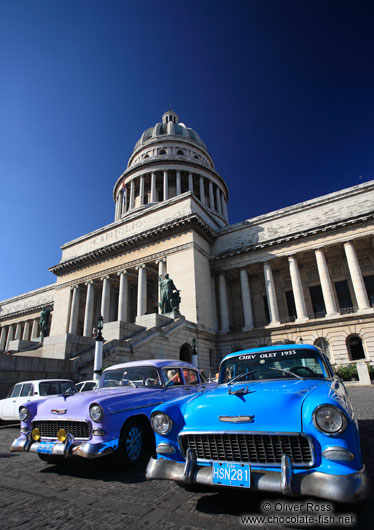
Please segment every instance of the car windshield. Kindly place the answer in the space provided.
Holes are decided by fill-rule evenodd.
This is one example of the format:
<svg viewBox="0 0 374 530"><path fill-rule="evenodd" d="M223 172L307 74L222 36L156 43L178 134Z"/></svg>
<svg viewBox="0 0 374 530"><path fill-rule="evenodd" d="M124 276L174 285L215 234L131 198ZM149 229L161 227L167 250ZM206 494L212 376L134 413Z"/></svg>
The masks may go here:
<svg viewBox="0 0 374 530"><path fill-rule="evenodd" d="M129 386L136 387L143 387L160 388L161 386L160 378L156 368L151 366L140 366L138 367L125 367L112 370L108 370L104 372L100 382L100 388Z"/></svg>
<svg viewBox="0 0 374 530"><path fill-rule="evenodd" d="M244 353L241 355L231 357L223 362L220 369L219 384L232 382L255 381L259 381L273 379L285 379L324 378L329 376L327 369L317 352L307 349L286 349L275 351L266 351L255 353Z"/></svg>

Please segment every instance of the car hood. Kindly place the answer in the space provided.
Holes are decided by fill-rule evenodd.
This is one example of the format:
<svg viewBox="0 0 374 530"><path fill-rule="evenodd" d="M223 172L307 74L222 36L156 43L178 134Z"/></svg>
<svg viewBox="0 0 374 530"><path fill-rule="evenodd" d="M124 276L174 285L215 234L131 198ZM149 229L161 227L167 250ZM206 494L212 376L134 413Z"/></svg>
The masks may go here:
<svg viewBox="0 0 374 530"><path fill-rule="evenodd" d="M88 391L67 396L60 395L56 397L39 403L37 413L37 417L44 418L63 414L65 418L87 418L89 406L93 403L100 404L106 413L122 411L140 406L155 406L163 401L160 389L143 388L125 387L123 388L107 388Z"/></svg>
<svg viewBox="0 0 374 530"><path fill-rule="evenodd" d="M184 415L185 424L184 431L201 431L203 426L203 431L235 431L242 430L276 432L302 432L302 419L301 410L304 399L317 388L328 383L322 380L289 380L287 381L274 381L243 383L236 383L231 386L231 395L228 385L220 385L215 389L197 397L185 404ZM244 389L250 391L245 394L232 394L239 389ZM239 416L249 416L253 417L249 422Z"/></svg>

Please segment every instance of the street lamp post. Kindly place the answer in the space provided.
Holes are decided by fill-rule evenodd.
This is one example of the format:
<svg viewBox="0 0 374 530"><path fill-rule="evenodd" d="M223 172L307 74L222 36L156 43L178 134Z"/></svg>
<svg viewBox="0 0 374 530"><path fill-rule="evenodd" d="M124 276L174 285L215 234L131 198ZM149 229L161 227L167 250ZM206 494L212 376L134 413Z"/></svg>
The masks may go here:
<svg viewBox="0 0 374 530"><path fill-rule="evenodd" d="M97 332L95 346L94 366L93 377L94 380L97 381L99 380L102 372L103 356L103 345L104 339L102 335L102 332L104 320L102 316L99 316L97 323Z"/></svg>
<svg viewBox="0 0 374 530"><path fill-rule="evenodd" d="M196 341L196 340L194 337L192 340L192 364L196 367L198 367L197 358Z"/></svg>

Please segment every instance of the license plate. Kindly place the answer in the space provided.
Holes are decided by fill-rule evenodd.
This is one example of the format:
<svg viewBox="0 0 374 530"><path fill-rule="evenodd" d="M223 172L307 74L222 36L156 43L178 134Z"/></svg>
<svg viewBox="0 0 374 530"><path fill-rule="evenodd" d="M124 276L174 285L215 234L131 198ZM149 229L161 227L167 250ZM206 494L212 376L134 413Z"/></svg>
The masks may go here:
<svg viewBox="0 0 374 530"><path fill-rule="evenodd" d="M213 464L213 471L212 480L213 484L224 485L235 487L241 487L250 488L250 468L248 464L244 464L225 462L218 462Z"/></svg>
<svg viewBox="0 0 374 530"><path fill-rule="evenodd" d="M47 454L52 454L54 445L55 445L55 442L40 442L38 447L37 450L38 453Z"/></svg>

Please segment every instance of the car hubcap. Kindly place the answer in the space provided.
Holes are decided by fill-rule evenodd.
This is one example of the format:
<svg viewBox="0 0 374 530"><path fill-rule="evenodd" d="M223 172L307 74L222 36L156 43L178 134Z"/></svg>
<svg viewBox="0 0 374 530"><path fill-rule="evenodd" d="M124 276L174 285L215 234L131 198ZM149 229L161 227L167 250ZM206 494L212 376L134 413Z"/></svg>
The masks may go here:
<svg viewBox="0 0 374 530"><path fill-rule="evenodd" d="M142 443L142 433L139 427L135 426L130 429L126 441L126 448L127 454L130 460L136 460L139 456L141 451Z"/></svg>

